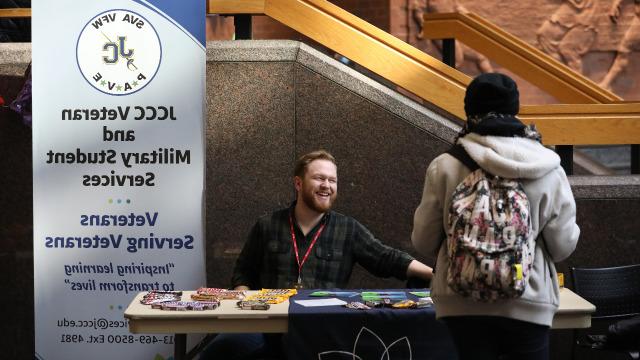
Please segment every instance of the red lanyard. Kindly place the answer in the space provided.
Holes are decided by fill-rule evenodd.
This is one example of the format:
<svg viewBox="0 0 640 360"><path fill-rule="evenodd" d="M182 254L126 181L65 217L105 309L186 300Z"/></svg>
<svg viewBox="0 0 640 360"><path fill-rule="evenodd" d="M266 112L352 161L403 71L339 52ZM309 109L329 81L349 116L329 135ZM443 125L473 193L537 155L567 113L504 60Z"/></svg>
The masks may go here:
<svg viewBox="0 0 640 360"><path fill-rule="evenodd" d="M317 231L313 238L311 243L308 248L301 262L300 260L298 250L297 242L295 234L293 222L291 213L289 217L290 230L294 249L299 270L298 275L298 284L301 284L301 270L317 240L323 231L325 226L324 222Z"/></svg>

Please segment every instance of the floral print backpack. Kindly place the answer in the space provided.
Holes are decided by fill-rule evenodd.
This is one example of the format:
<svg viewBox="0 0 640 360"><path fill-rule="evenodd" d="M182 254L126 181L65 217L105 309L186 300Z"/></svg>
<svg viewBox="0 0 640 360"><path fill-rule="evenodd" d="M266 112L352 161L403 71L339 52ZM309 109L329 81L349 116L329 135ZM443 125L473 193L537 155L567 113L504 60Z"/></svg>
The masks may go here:
<svg viewBox="0 0 640 360"><path fill-rule="evenodd" d="M535 245L530 235L531 229L530 209L529 202L522 185L518 180L493 176L479 167L460 145L455 145L448 153L455 157L472 171L454 190L449 211L448 224L448 253L450 262L447 277L449 287L456 292L477 301L492 302L501 299L517 298L524 292L532 266L532 252Z"/></svg>

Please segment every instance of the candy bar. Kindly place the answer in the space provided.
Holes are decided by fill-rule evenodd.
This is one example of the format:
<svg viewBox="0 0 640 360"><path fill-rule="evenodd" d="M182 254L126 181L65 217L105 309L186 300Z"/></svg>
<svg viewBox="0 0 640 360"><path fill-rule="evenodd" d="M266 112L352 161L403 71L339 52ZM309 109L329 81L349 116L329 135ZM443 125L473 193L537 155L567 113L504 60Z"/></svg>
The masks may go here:
<svg viewBox="0 0 640 360"><path fill-rule="evenodd" d="M238 301L237 304L238 307L243 310L268 310L270 307L270 305L264 302L258 301Z"/></svg>
<svg viewBox="0 0 640 360"><path fill-rule="evenodd" d="M350 302L346 304L345 303L345 307L353 309L364 310L368 310L372 308L369 306L360 302Z"/></svg>
<svg viewBox="0 0 640 360"><path fill-rule="evenodd" d="M190 301L192 302L179 301L167 302L150 305L153 309L157 309L173 311L185 311L190 310L195 311L214 310L219 306L219 302L215 301L202 302Z"/></svg>

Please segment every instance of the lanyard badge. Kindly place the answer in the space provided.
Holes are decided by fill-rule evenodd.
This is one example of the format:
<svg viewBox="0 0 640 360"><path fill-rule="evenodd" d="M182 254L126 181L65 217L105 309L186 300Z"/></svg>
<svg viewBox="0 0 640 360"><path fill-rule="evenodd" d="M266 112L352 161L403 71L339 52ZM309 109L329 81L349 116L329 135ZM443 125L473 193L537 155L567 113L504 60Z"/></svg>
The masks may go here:
<svg viewBox="0 0 640 360"><path fill-rule="evenodd" d="M316 242L320 236L324 229L325 223L321 224L320 228L317 231L313 238L311 243L301 261L298 250L297 241L296 237L291 213L289 215L289 221L291 236L295 254L298 267L298 273L297 284L294 285L294 288L302 288L302 280L301 276L302 274L301 270L309 255Z"/></svg>

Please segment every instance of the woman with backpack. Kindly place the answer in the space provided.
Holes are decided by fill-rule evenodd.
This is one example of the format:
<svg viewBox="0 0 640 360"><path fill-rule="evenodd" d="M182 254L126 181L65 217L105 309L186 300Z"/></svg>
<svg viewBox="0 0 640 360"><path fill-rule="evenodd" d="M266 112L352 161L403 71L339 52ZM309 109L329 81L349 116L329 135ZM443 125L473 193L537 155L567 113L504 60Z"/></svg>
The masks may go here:
<svg viewBox="0 0 640 360"><path fill-rule="evenodd" d="M554 263L565 259L574 251L580 231L575 221L576 207L570 186L557 154L541 145L540 135L533 126L526 126L516 116L519 111L519 95L516 83L505 74L487 73L478 76L469 85L464 98L467 121L452 149L434 159L427 169L422 199L415 213L412 237L413 246L435 264L432 291L437 317L447 324L461 359L549 359L549 330L559 302L559 288Z"/></svg>

